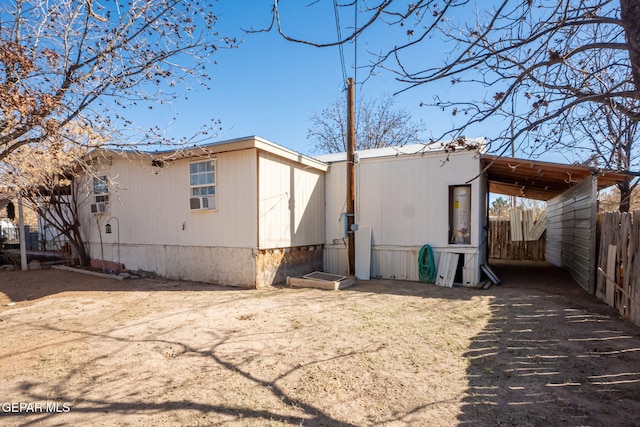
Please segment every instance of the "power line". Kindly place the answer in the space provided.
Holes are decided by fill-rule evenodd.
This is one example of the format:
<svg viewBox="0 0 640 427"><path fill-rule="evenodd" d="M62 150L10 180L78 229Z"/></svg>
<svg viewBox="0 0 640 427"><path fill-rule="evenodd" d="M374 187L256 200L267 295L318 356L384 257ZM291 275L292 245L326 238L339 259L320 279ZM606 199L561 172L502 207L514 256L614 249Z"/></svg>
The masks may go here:
<svg viewBox="0 0 640 427"><path fill-rule="evenodd" d="M358 66L357 62L358 54L358 37L355 37L353 41L354 45L354 99L358 100L357 99L357 87L358 83L357 76ZM354 0L354 34L356 34L358 30L358 0ZM358 103L356 100L356 113L356 118L359 112L357 108ZM358 129L357 130L358 123L358 119L355 123L356 129L356 136Z"/></svg>
<svg viewBox="0 0 640 427"><path fill-rule="evenodd" d="M347 76L345 63L343 46L341 42L342 38L340 22L337 0L333 0L335 19L338 43L341 65L343 77L343 81L346 85Z"/></svg>
<svg viewBox="0 0 640 427"><path fill-rule="evenodd" d="M354 37L354 82L357 88L358 79L357 79L358 63L357 65L358 53L358 37ZM358 0L354 0L354 35L358 30Z"/></svg>

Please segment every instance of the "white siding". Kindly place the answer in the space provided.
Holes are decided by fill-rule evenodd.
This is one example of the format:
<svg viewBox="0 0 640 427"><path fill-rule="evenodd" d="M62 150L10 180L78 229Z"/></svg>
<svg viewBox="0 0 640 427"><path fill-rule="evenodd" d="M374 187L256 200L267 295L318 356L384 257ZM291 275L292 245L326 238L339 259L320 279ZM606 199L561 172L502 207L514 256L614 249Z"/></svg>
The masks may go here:
<svg viewBox="0 0 640 427"><path fill-rule="evenodd" d="M356 167L356 221L359 225L373 227L373 245L391 245L410 246L428 243L434 246L448 246L449 208L449 185L462 185L479 175L479 163L473 152L451 155L450 161L446 161L446 155L416 155L398 158L363 159ZM346 181L345 162L331 164L326 176L327 196L327 243L343 236L340 214L344 212L346 199ZM480 208L484 205L480 178L471 181L472 189L472 218L471 222L472 236L471 245L477 246L482 242L481 223L479 219L484 215Z"/></svg>
<svg viewBox="0 0 640 427"><path fill-rule="evenodd" d="M324 243L325 226L324 203L325 198L324 179L324 173L266 152L259 152L259 216L258 220L259 238L259 249L266 249L320 244Z"/></svg>
<svg viewBox="0 0 640 427"><path fill-rule="evenodd" d="M415 281L419 281L418 264L418 258L421 246L408 247L392 246L378 246L372 248L371 259L371 278L384 278ZM433 247L436 267L438 264L440 255L444 252L458 253L464 256L463 279L463 285L474 285L478 283L480 275L478 267L481 263L480 253L477 248L469 247ZM324 270L328 272L343 275L348 275L348 266L347 251L344 246L332 245L325 248Z"/></svg>
<svg viewBox="0 0 640 427"><path fill-rule="evenodd" d="M90 203L86 204L83 224L92 259L124 263L126 269L152 271L169 278L252 287L262 285L266 274L278 281L284 270L293 271L318 262L317 257L307 256L318 248L312 246L324 243L324 164L301 157L294 161L293 153L264 142L249 139L230 143L228 152L215 145L219 151L211 155L177 160L165 163L164 167L152 167L150 156L130 155L128 159L115 154L109 159L103 159L95 165L99 175L107 174L118 189L110 192L109 213L94 215L89 212ZM190 210L189 163L215 158L216 210ZM277 257L263 251L275 248L287 248L293 246L307 246L306 251L300 249L287 255L286 268L273 262ZM110 221L112 233L105 234L106 221ZM256 143L273 152L249 146Z"/></svg>
<svg viewBox="0 0 640 427"><path fill-rule="evenodd" d="M217 210L195 211L190 209L189 163L202 159L182 159L167 163L161 168L152 166L150 157L133 156L126 158L114 155L110 161L102 160L98 168L101 174L107 174L115 184L116 190L110 190L110 205L108 214L96 215L90 214L90 203L84 204L83 228L92 258L117 262L119 249L121 262L127 269L152 271L167 277L243 286L255 286L255 265L254 254L257 248L257 149L246 149L216 154L216 178ZM111 225L112 234L104 233L107 220Z"/></svg>
<svg viewBox="0 0 640 427"><path fill-rule="evenodd" d="M450 155L447 162L447 155L442 153L416 154L407 156L364 159L356 166L356 222L360 227L372 227L372 277L399 278L417 281L417 255L421 246L425 244L431 245L436 253L445 252L464 253L469 272L465 277L476 284L479 276L476 270L483 255L484 235L485 184L479 176L479 162L475 152L458 152ZM346 162L338 162L331 165L326 175L327 213L325 267L329 272L344 273L346 268L346 258L343 240L343 226L340 220L346 201ZM448 241L449 219L449 186L464 184L471 180L471 245L450 245Z"/></svg>
<svg viewBox="0 0 640 427"><path fill-rule="evenodd" d="M110 193L110 214L95 216L90 233L90 241L99 242L95 219L99 219L102 230L106 221L113 215L119 219L121 244L175 245L180 246L209 246L257 248L257 235L255 219L257 210L256 195L256 149L217 154L216 167L217 211L191 211L189 203L189 169L190 159L178 160L161 168L151 167L149 158L131 160L113 157L112 165L105 165L102 172L108 174L118 190ZM103 241L107 242L116 239L116 223L112 221L113 234L103 236Z"/></svg>

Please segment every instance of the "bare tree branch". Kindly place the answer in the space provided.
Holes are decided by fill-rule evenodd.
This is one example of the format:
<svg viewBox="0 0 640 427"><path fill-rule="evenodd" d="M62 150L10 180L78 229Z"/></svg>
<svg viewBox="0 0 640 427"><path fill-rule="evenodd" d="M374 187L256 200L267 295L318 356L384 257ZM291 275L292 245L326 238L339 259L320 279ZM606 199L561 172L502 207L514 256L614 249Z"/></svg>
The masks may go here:
<svg viewBox="0 0 640 427"><path fill-rule="evenodd" d="M30 0L0 5L0 39L0 162L7 161L10 154L26 145L45 143L74 120L94 123L96 132L112 135L118 121L120 127L131 125L113 109L139 103L170 102L176 95L167 90L191 80L206 88L209 78L203 64L214 62L210 55L220 47L235 47L236 40L218 36L213 27L217 21L210 2L186 2L179 0L129 0L125 2L103 4L91 0L47 2L43 0ZM104 139L103 143L119 146L140 144L140 140L129 142L122 139L111 141ZM153 135L156 143L170 143L151 129L147 133Z"/></svg>
<svg viewBox="0 0 640 427"><path fill-rule="evenodd" d="M377 100L367 99L361 101L356 111L356 150L379 148L389 146L400 146L408 144L421 142L424 129L423 123L414 121L409 113L405 110L395 108L393 97L387 96ZM315 150L326 153L345 152L347 143L346 108L346 100L337 100L334 104L324 109L321 114L317 114L312 117L312 126L308 131L308 138L313 142Z"/></svg>

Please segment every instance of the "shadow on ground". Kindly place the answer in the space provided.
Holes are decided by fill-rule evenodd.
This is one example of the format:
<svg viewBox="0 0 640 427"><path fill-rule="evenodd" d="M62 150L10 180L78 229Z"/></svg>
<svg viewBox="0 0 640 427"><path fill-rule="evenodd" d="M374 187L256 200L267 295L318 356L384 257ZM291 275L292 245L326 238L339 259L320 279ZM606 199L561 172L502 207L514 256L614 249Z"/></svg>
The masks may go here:
<svg viewBox="0 0 640 427"><path fill-rule="evenodd" d="M571 426L576 425L609 426L639 426L640 400L640 329L618 317L616 312L578 286L565 271L545 263L523 263L501 262L493 265L504 284L492 289L491 318L483 332L474 338L467 353L469 388L459 419L461 425Z"/></svg>
<svg viewBox="0 0 640 427"><path fill-rule="evenodd" d="M29 272L30 286L24 287L20 279L24 276L25 272L19 271L8 271L0 272L0 304L11 302L33 301L48 296L66 292L96 291L100 292L123 291L201 291L205 290L216 291L229 291L240 290L240 288L226 287L203 283L165 280L161 279L136 279L118 280L114 278L106 278L93 276L80 273L71 273L54 269L44 269Z"/></svg>
<svg viewBox="0 0 640 427"><path fill-rule="evenodd" d="M71 401L74 413L91 423L115 413L122 424L144 424L143 416L154 416L152 423L239 425L252 421L319 426L348 425L443 425L432 414L451 413L461 426L612 426L637 426L640 409L640 328L619 319L615 311L582 290L564 271L543 263L494 263L495 270L504 284L485 290L462 288L447 289L407 282L377 280L359 284L343 294L296 290L268 293L274 300L257 311L249 299L261 299L260 291L236 292L214 301L202 295L172 294L163 311L158 311L151 296L130 294L110 308L101 298L43 301L38 309L49 310L47 316L24 323L16 309L17 320L4 319L6 342L22 342L22 347L7 352L3 364L19 356L28 368L29 379L12 380L13 394L29 401ZM98 291L233 291L233 288L165 281L122 281L70 275L54 271L30 272L31 286L20 287L11 282L13 272L0 275L0 291L15 301L28 301L63 292ZM449 315L440 335L450 333L449 325L463 319L472 302L488 300L490 314L485 327L457 350L444 353L443 372L435 373L423 350L438 349L431 330L418 328L428 324L428 316ZM424 365L425 377L447 376L453 363L460 360L460 390L444 399L429 396L428 381L411 382L422 370L405 371L407 384L424 387L404 390L398 368L410 349L402 339L411 339L417 350L415 362ZM21 425L57 425L57 414L42 414L27 418L10 414L6 419ZM397 411L375 419L376 410L365 406L373 400L388 406L395 397ZM408 313L413 314L388 333L384 317ZM354 397L360 397L364 415L349 424ZM410 409L402 405L402 400L419 394L423 402ZM85 308L96 305L95 323L86 325ZM335 303L341 322L327 314L325 301ZM343 339L352 332L364 338L357 347ZM85 351L88 356L69 364L68 353ZM449 313L455 305L442 302L466 301L458 307L466 312ZM342 400L333 400L332 387L344 393ZM350 317L354 322L348 327L332 329ZM392 301L401 301L396 310L384 311ZM142 367L134 378L132 362ZM364 296L371 306L358 307ZM67 305L65 317L56 314ZM444 382L443 390L451 388L451 382ZM172 372L185 374L173 379ZM91 348L102 344L102 352ZM189 297L187 304L176 299ZM343 412L333 413L342 404Z"/></svg>

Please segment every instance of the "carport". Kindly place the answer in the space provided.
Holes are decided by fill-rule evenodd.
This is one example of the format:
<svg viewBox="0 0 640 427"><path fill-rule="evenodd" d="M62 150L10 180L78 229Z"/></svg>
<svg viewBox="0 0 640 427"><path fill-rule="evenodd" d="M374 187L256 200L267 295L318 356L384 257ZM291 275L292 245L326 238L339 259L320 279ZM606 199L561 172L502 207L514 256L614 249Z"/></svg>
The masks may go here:
<svg viewBox="0 0 640 427"><path fill-rule="evenodd" d="M548 261L567 270L577 283L590 293L594 293L596 280L596 239L597 195L600 190L626 180L628 176L624 173L598 170L589 166L564 164L489 155L483 155L481 159L489 192L538 200L547 201L547 236L545 252Z"/></svg>

